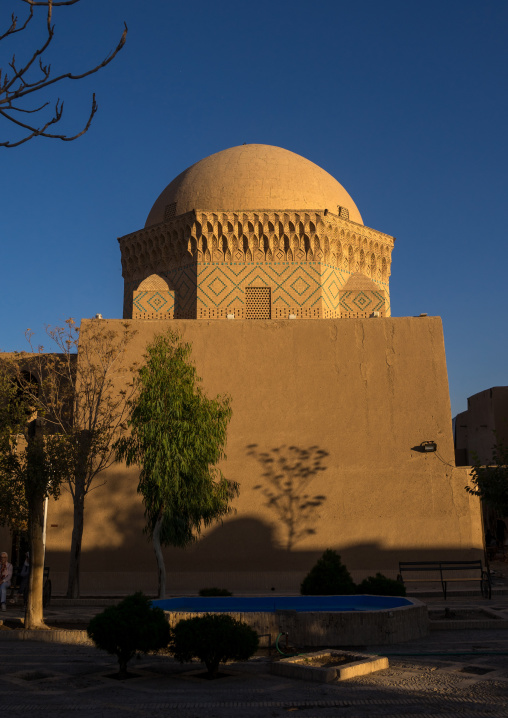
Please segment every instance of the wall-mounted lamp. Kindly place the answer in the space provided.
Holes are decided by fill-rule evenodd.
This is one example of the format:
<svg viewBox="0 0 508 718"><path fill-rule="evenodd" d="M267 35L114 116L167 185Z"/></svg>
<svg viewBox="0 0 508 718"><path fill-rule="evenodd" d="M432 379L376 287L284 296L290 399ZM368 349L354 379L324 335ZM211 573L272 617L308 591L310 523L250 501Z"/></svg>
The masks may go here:
<svg viewBox="0 0 508 718"><path fill-rule="evenodd" d="M423 441L420 445L423 451L426 452L436 452L437 448L437 446L436 442L432 441Z"/></svg>

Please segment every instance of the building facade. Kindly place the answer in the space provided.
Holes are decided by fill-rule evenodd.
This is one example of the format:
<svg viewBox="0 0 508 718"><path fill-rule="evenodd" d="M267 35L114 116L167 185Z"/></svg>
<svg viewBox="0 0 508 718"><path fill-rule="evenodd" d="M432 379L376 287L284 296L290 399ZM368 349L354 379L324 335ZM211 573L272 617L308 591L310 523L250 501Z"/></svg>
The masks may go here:
<svg viewBox="0 0 508 718"><path fill-rule="evenodd" d="M366 317L375 312L390 317L389 282L393 238L379 231L365 227L358 209L345 189L326 172L309 161L289 151L264 145L245 145L220 152L193 165L176 178L160 195L149 214L145 228L121 238L120 243L125 290L124 299L124 317L137 319L202 318L264 319Z"/></svg>
<svg viewBox="0 0 508 718"><path fill-rule="evenodd" d="M462 466L472 465L476 455L482 463L490 463L492 459L492 452L494 444L498 442L506 445L508 441L508 386L492 387L477 393L467 399L467 410L458 414L454 421L454 433L456 460L457 465Z"/></svg>
<svg viewBox="0 0 508 718"><path fill-rule="evenodd" d="M118 334L126 321L136 332L123 361L125 370L142 361L145 348L155 335L171 327L192 344L192 356L207 395L231 394L233 411L223 472L241 486L232 514L222 523L208 528L190 549L165 549L169 593L192 592L211 584L239 592L298 592L302 579L326 548L336 548L357 581L378 571L395 578L399 560L479 558L483 547L478 501L464 491L468 470L455 466L442 322L436 317L391 317L389 283L393 237L365 226L355 203L343 187L325 171L294 153L262 145L245 145L220 152L193 165L170 183L151 208L145 227L120 239L124 285L124 319L83 320L82 337L100 320ZM140 470L117 464L106 471L86 502L81 585L83 594L156 590L156 572L152 549L143 534L143 508L136 490ZM65 590L73 511L68 495L50 506L47 534L48 556L56 589ZM436 441L439 453L421 452L422 441ZM118 390L126 375L119 372Z"/></svg>

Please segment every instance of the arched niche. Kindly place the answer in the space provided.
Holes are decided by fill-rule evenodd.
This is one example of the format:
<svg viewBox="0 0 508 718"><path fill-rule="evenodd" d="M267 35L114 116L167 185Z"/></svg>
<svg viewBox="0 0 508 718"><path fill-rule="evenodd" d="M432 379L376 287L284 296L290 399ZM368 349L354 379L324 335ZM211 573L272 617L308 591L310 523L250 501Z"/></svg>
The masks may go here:
<svg viewBox="0 0 508 718"><path fill-rule="evenodd" d="M170 290L168 283L164 278L156 274L152 274L141 281L137 288L133 293L133 319L168 319L174 317L175 297L174 290Z"/></svg>

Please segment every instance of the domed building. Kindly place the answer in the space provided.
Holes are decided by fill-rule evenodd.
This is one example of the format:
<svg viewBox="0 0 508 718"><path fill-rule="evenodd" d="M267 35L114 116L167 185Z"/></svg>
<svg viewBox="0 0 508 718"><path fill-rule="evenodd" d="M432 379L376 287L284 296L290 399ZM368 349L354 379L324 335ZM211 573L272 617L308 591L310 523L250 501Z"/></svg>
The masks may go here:
<svg viewBox="0 0 508 718"><path fill-rule="evenodd" d="M125 286L124 317L137 319L200 318L222 319L231 318L247 319L324 318L390 316L389 281L393 238L376 230L365 227L360 213L348 192L328 173L310 161L285 149L264 145L250 144L231 148L209 156L186 169L163 190L150 211L144 228L120 239Z"/></svg>
<svg viewBox="0 0 508 718"><path fill-rule="evenodd" d="M440 317L391 317L388 286L394 238L365 226L356 204L340 183L313 163L285 149L263 145L241 145L210 156L187 168L164 189L149 212L145 227L120 239L125 286L123 319L82 320L80 342L101 322L113 340L127 329L132 334L115 379L121 389L156 335L173 328L192 348L192 357L206 395L230 394L232 414L222 472L240 485L231 516L204 530L199 541L187 549L165 548L169 591L186 594L207 586L225 587L237 593L298 592L301 581L326 548L337 550L356 581L380 572L395 579L399 561L478 559L482 557L482 534L478 501L464 490L469 470L455 465L443 332ZM143 535L143 507L138 493L139 467L115 464L103 472L95 489L87 495L81 565L81 587L84 595L155 591L156 567L151 546ZM47 534L47 560L56 592L65 590L73 511L69 495L50 506ZM439 449L435 454L421 449L430 442Z"/></svg>

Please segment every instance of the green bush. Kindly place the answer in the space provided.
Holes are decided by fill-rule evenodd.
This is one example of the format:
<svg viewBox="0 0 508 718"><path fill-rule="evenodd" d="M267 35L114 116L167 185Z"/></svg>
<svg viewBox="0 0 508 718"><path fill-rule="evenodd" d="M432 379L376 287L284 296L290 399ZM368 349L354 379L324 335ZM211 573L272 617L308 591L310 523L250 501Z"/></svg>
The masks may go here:
<svg viewBox="0 0 508 718"><path fill-rule="evenodd" d="M401 582L389 578L378 572L375 577L371 576L363 580L356 588L356 593L383 596L406 596L406 588Z"/></svg>
<svg viewBox="0 0 508 718"><path fill-rule="evenodd" d="M335 550L327 549L303 581L301 585L301 594L306 595L347 595L355 593L355 585L349 572L346 567L342 564L340 557Z"/></svg>
<svg viewBox="0 0 508 718"><path fill-rule="evenodd" d="M205 597L216 596L233 596L232 592L231 592L226 589L222 589L215 587L205 588L199 590L199 596Z"/></svg>
<svg viewBox="0 0 508 718"><path fill-rule="evenodd" d="M257 649L259 642L257 633L246 624L236 620L226 614L208 614L182 620L173 628L173 647L175 658L181 662L190 662L193 658L197 658L205 664L211 676L216 674L220 664L230 660L246 660L252 656Z"/></svg>
<svg viewBox="0 0 508 718"><path fill-rule="evenodd" d="M161 609L152 607L149 598L139 592L125 598L118 605L109 607L92 619L89 624L87 630L88 635L99 649L117 656L119 664L119 676L127 677L127 664L137 652L157 651L167 646L170 638L170 632L169 625Z"/></svg>

